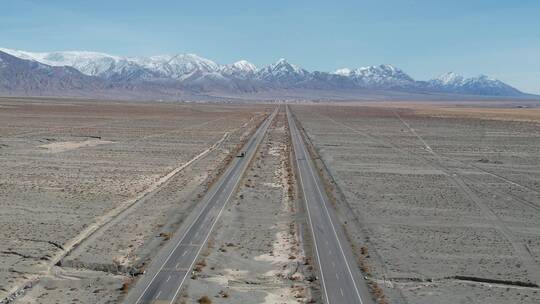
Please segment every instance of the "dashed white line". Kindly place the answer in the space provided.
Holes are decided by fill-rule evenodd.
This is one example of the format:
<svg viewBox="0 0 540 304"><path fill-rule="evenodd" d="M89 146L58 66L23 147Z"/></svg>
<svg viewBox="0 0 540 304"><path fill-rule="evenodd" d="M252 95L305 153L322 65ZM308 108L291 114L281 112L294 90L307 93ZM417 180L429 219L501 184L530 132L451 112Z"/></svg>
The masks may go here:
<svg viewBox="0 0 540 304"><path fill-rule="evenodd" d="M171 276L172 275L169 275L166 281L167 282L170 280Z"/></svg>
<svg viewBox="0 0 540 304"><path fill-rule="evenodd" d="M159 291L157 295L156 294L155 299L159 298L160 294L161 296L162 291Z"/></svg>

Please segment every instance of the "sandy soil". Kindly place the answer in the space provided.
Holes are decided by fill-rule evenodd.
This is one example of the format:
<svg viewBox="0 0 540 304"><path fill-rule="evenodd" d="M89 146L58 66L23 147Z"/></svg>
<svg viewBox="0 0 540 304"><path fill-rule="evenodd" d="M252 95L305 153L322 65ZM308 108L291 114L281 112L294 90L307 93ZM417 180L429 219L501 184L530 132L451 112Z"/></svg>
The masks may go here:
<svg viewBox="0 0 540 304"><path fill-rule="evenodd" d="M30 304L33 303L94 303L106 304L117 303L118 294L123 293L122 289L126 278L122 276L95 271L85 270L78 270L70 268L54 268L52 274L43 277L38 285L29 290L22 296L18 298L16 303Z"/></svg>
<svg viewBox="0 0 540 304"><path fill-rule="evenodd" d="M111 279L96 280L106 285L112 280L122 285L126 275L132 271L132 266L143 260L166 239L167 230L179 224L211 179L215 170L233 147L239 143L244 132L254 127L268 109L264 107L172 104L114 103L53 101L10 101L3 98L0 114L0 203L0 300L25 283L40 277L48 278L26 295L40 298L50 284L70 288L71 281L54 276L51 266L78 242L93 234L94 229L125 212L127 221L137 219L134 226L120 220L113 221L105 231L97 230L95 239L85 245L100 253L92 260L85 259L83 254L69 256L63 263L89 270L89 277L95 276L91 270L105 270L104 275ZM175 171L217 142L220 146L186 168ZM50 299L58 297L63 287L46 291ZM117 298L122 293L118 288L111 296ZM82 294L89 291L77 288ZM68 264L76 259L79 263Z"/></svg>
<svg viewBox="0 0 540 304"><path fill-rule="evenodd" d="M485 119L485 114L499 112L477 108L461 116L454 112L452 116L433 114L385 106L341 106L333 107L325 106L297 106L293 108L336 184L336 192L341 193L347 205L354 212L357 229L367 236L360 240L351 234L351 239L356 245L361 267L369 278L385 290L389 303L486 303L531 303L540 301L539 225L540 221L540 156L537 152L540 148L540 124L528 121ZM367 255L361 252L361 246L366 246ZM348 222L348 231L355 231Z"/></svg>
<svg viewBox="0 0 540 304"><path fill-rule="evenodd" d="M209 243L209 247L204 250L196 273L188 283L187 287L182 293L181 303L197 303L198 299L207 296L215 303L305 303L312 300L312 289L317 288L311 281L313 277L298 236L297 228L294 180L290 170L288 145L289 141L284 112L280 112L276 118L253 161L236 194L219 221Z"/></svg>
<svg viewBox="0 0 540 304"><path fill-rule="evenodd" d="M511 109L489 108L479 108L449 107L436 107L430 108L423 107L414 109L416 114L434 117L452 117L461 118L465 117L469 118L486 119L494 120L513 121L540 122L540 109Z"/></svg>
<svg viewBox="0 0 540 304"><path fill-rule="evenodd" d="M538 110L446 105L407 104L327 105L292 106L320 158L316 160L328 180L327 186L359 260L358 264L376 290L382 287L381 303L540 303L540 129ZM156 250L165 243L190 213L235 148L272 108L264 105L196 105L159 103L83 102L0 99L0 300L29 282L17 299L18 303L117 303ZM284 113L278 115L234 197L224 212L179 303L195 303L206 295L215 303L295 303L320 302L318 286L307 256L309 241L302 238L300 227L305 219L299 207L288 157L290 148Z"/></svg>
<svg viewBox="0 0 540 304"><path fill-rule="evenodd" d="M108 141L97 139L89 139L83 141L77 142L73 141L61 142L55 142L38 146L38 148L45 149L46 152L51 153L58 153L76 149L87 147L93 147L98 145L114 143L112 141Z"/></svg>
<svg viewBox="0 0 540 304"><path fill-rule="evenodd" d="M370 107L375 109L379 109L383 108L397 110L401 112L411 112L417 115L428 117L455 118L468 118L488 120L518 121L531 122L540 122L540 101L501 101L453 102L447 101L445 102L356 102L355 105L365 107ZM350 106L351 103L338 103L337 106Z"/></svg>

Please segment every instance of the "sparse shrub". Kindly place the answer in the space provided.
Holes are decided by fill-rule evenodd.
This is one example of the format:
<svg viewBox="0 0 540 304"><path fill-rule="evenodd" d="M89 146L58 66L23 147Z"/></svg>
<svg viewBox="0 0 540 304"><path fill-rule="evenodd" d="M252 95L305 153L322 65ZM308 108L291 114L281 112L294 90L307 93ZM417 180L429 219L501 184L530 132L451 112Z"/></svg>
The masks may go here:
<svg viewBox="0 0 540 304"><path fill-rule="evenodd" d="M201 304L211 304L212 302L212 300L207 296L201 296L203 297L199 298L198 303Z"/></svg>
<svg viewBox="0 0 540 304"><path fill-rule="evenodd" d="M362 246L360 249L360 253L365 256L369 255L368 254L368 248L366 246Z"/></svg>
<svg viewBox="0 0 540 304"><path fill-rule="evenodd" d="M387 304L388 302L384 293L383 289L375 282L371 282L369 285L373 293L377 300L377 303L382 304Z"/></svg>
<svg viewBox="0 0 540 304"><path fill-rule="evenodd" d="M204 267L208 265L207 264L205 260L206 259L203 259L199 261L195 266L194 270L197 272L201 272Z"/></svg>
<svg viewBox="0 0 540 304"><path fill-rule="evenodd" d="M124 282L123 282L121 287L120 288L121 293L126 294L127 294L129 288L131 283L132 283L132 279L126 279L128 280L124 280Z"/></svg>
<svg viewBox="0 0 540 304"><path fill-rule="evenodd" d="M362 272L368 275L370 275L371 274L370 269L366 262L363 260L360 261L361 266L360 264L361 268L360 266Z"/></svg>
<svg viewBox="0 0 540 304"><path fill-rule="evenodd" d="M171 235L171 233L161 232L159 235L159 237L161 237L166 241L168 241L170 239Z"/></svg>
<svg viewBox="0 0 540 304"><path fill-rule="evenodd" d="M229 296L229 295L226 291L222 290L218 293L218 297L224 298L228 298Z"/></svg>

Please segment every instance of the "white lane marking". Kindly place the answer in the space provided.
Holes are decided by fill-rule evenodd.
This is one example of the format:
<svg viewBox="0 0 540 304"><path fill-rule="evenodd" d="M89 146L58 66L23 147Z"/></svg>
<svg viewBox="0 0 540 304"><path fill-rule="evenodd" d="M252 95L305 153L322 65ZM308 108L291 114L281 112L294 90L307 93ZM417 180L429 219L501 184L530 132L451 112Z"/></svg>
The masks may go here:
<svg viewBox="0 0 540 304"><path fill-rule="evenodd" d="M306 202L308 218L311 228L312 235L314 243L315 252L320 271L321 279L323 290L324 297L326 298L326 303L330 303L327 292L326 284L323 273L322 268L322 264L320 260L320 255L318 249L316 236L315 235L314 228L311 217L309 204L307 202L307 198L303 184L303 180L301 171L299 163L297 161L297 165L299 174L300 182L305 202ZM291 124L291 120L292 120L290 116L288 106L287 109L287 114L289 125L290 132L297 136L298 131L295 123L292 127ZM293 141L293 148L295 145L295 141ZM298 153L295 148L295 154ZM300 155L296 155L298 157Z"/></svg>
<svg viewBox="0 0 540 304"><path fill-rule="evenodd" d="M342 245L336 230L334 224L330 215L323 196L314 174L313 171L313 167L312 169L311 164L308 160L308 167L310 168L310 172L315 182L316 188L317 188L325 210L335 236L342 255L354 286L356 294L361 304L363 303L351 269L346 256L345 255ZM306 146L302 146L305 152L306 152L305 147Z"/></svg>
<svg viewBox="0 0 540 304"><path fill-rule="evenodd" d="M197 221L201 216L208 205L210 201L211 201L218 191L218 187L207 202L207 203L201 210L194 221L191 222L189 226L180 240L176 245L171 251L159 269L152 278L151 280L145 288L135 303L135 304L139 303L142 298L157 276L161 271L170 258L174 252L179 246L185 238L190 230Z"/></svg>
<svg viewBox="0 0 540 304"><path fill-rule="evenodd" d="M348 271L354 286L357 296L361 303L363 303L362 299L352 273L350 266L346 257L342 246L336 230L330 215L323 196L314 174L311 164L307 159L307 151L304 144L303 145L303 141L301 145L304 155L306 155L306 162L310 170L309 170L315 183L317 189L320 197L323 203L323 206L325 210L333 231L337 241ZM308 214L309 216L309 211Z"/></svg>
<svg viewBox="0 0 540 304"><path fill-rule="evenodd" d="M178 270L179 268L180 263L177 263L175 268Z"/></svg>
<svg viewBox="0 0 540 304"><path fill-rule="evenodd" d="M340 288L340 292L342 297L344 296L343 290L344 289Z"/></svg>
<svg viewBox="0 0 540 304"><path fill-rule="evenodd" d="M158 291L160 292L155 296L155 299L159 298L159 296L160 296L162 291Z"/></svg>
<svg viewBox="0 0 540 304"><path fill-rule="evenodd" d="M335 275L337 280L339 280L339 273L338 275L337 271Z"/></svg>
<svg viewBox="0 0 540 304"><path fill-rule="evenodd" d="M195 220L191 222L181 239L171 251L163 263L147 285L135 303L135 304L139 303L142 298L157 276L161 271L172 255L185 238L191 229L202 215L209 203L216 195L220 187L216 187L214 192L208 200L206 205L202 207L199 213L196 217ZM260 128L255 132L260 134ZM225 171L230 173L230 170ZM275 117L275 110L273 114ZM267 122L266 125L270 125Z"/></svg>
<svg viewBox="0 0 540 304"><path fill-rule="evenodd" d="M223 204L223 205L211 227L208 233L205 238L189 268L187 269L192 269L199 255L207 241L211 233L219 218L226 206L228 201L235 191L234 190L238 185L241 179L241 174L236 181L229 195ZM265 125L263 128L265 132L259 131L263 129L259 129L255 132L265 134L268 127L274 118L278 108L276 109L265 123ZM168 304L172 304L175 300L189 272L186 272L183 278L172 299ZM259 137L258 133L255 137ZM255 152L251 155L255 155L256 149Z"/></svg>
<svg viewBox="0 0 540 304"><path fill-rule="evenodd" d="M166 281L167 282L170 280L171 276L172 275L169 275Z"/></svg>
<svg viewBox="0 0 540 304"><path fill-rule="evenodd" d="M187 254L187 250L183 252L182 256L185 256Z"/></svg>

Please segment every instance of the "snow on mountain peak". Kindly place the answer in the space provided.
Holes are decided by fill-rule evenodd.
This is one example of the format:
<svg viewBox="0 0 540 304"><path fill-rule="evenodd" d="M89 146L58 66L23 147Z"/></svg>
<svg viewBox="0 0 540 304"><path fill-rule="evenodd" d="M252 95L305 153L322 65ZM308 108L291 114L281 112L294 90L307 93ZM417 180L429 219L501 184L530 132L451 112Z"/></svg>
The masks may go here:
<svg viewBox="0 0 540 304"><path fill-rule="evenodd" d="M387 64L382 64L380 65L376 65L364 67L362 67L356 70L357 72L358 73L367 75L368 74L380 74L391 75L403 73L401 70L391 65Z"/></svg>
<svg viewBox="0 0 540 304"><path fill-rule="evenodd" d="M401 87L410 85L414 83L414 79L399 69L389 64L383 64L381 65L362 67L354 70L344 69L336 71L337 74L341 73L340 75L348 77L352 79L358 84L364 86L389 87Z"/></svg>
<svg viewBox="0 0 540 304"><path fill-rule="evenodd" d="M450 72L443 74L433 80L437 82L442 85L456 85L461 83L464 81L464 77L460 75L453 72Z"/></svg>
<svg viewBox="0 0 540 304"><path fill-rule="evenodd" d="M309 74L309 72L295 65L291 64L284 58L280 58L279 60L272 64L258 71L256 77L260 79L271 82L276 81L280 83L289 83L291 84L303 81Z"/></svg>
<svg viewBox="0 0 540 304"><path fill-rule="evenodd" d="M170 62L190 62L207 65L208 66L213 68L213 69L217 68L217 64L211 60L201 57L195 54L189 53L187 54L178 54L174 56L170 59Z"/></svg>
<svg viewBox="0 0 540 304"><path fill-rule="evenodd" d="M480 75L476 77L466 78L460 75L453 72L449 72L444 74L443 74L434 79L430 80L431 84L439 86L447 86L456 87L475 84L479 84L492 86L497 85L500 81L485 75Z"/></svg>
<svg viewBox="0 0 540 304"><path fill-rule="evenodd" d="M241 60L232 64L232 66L240 70L255 72L257 69L257 67L253 64L245 60Z"/></svg>
<svg viewBox="0 0 540 304"><path fill-rule="evenodd" d="M269 69L270 70L274 72L283 73L287 73L304 74L307 72L298 66L290 63L284 58L280 58L280 59L270 66Z"/></svg>
<svg viewBox="0 0 540 304"><path fill-rule="evenodd" d="M352 72L351 69L347 68L340 68L333 72L333 74L334 74L347 77L351 75Z"/></svg>
<svg viewBox="0 0 540 304"><path fill-rule="evenodd" d="M69 66L74 68L87 75L99 75L110 69L111 66L114 65L123 60L121 57L114 56L103 53L86 51L72 51L50 52L30 52L6 49L0 49L1 51L22 59L31 60L44 64L52 66Z"/></svg>
<svg viewBox="0 0 540 304"><path fill-rule="evenodd" d="M219 65L212 61L194 54L179 54L172 57L166 64L170 66L175 70L183 74L193 72L194 70L198 70L209 73L217 71L219 69Z"/></svg>
<svg viewBox="0 0 540 304"><path fill-rule="evenodd" d="M219 84L227 87L237 80L244 85L270 85L270 87L338 87L348 87L390 89L425 89L440 92L493 95L511 95L522 94L518 90L500 81L484 75L469 78L450 72L428 81L416 81L400 69L389 64L376 65L353 69L341 68L331 73L321 72L310 72L281 58L274 63L260 69L244 59L227 65L220 65L211 60L192 54L163 55L147 57L120 57L97 52L81 51L73 51L41 53L0 48L0 51L21 59L34 61L44 66L69 66L87 75L96 76L116 82L173 80L188 83L196 82L202 87ZM333 73L342 77L331 77Z"/></svg>
<svg viewBox="0 0 540 304"><path fill-rule="evenodd" d="M253 64L245 60L241 60L230 64L226 65L223 67L225 72L226 71L237 72L250 73L254 73L257 71L257 67Z"/></svg>
<svg viewBox="0 0 540 304"><path fill-rule="evenodd" d="M220 68L220 72L224 74L224 75L233 76L240 78L244 78L249 77L253 75L257 72L257 67L253 64L245 60L241 60L231 64L225 65Z"/></svg>

